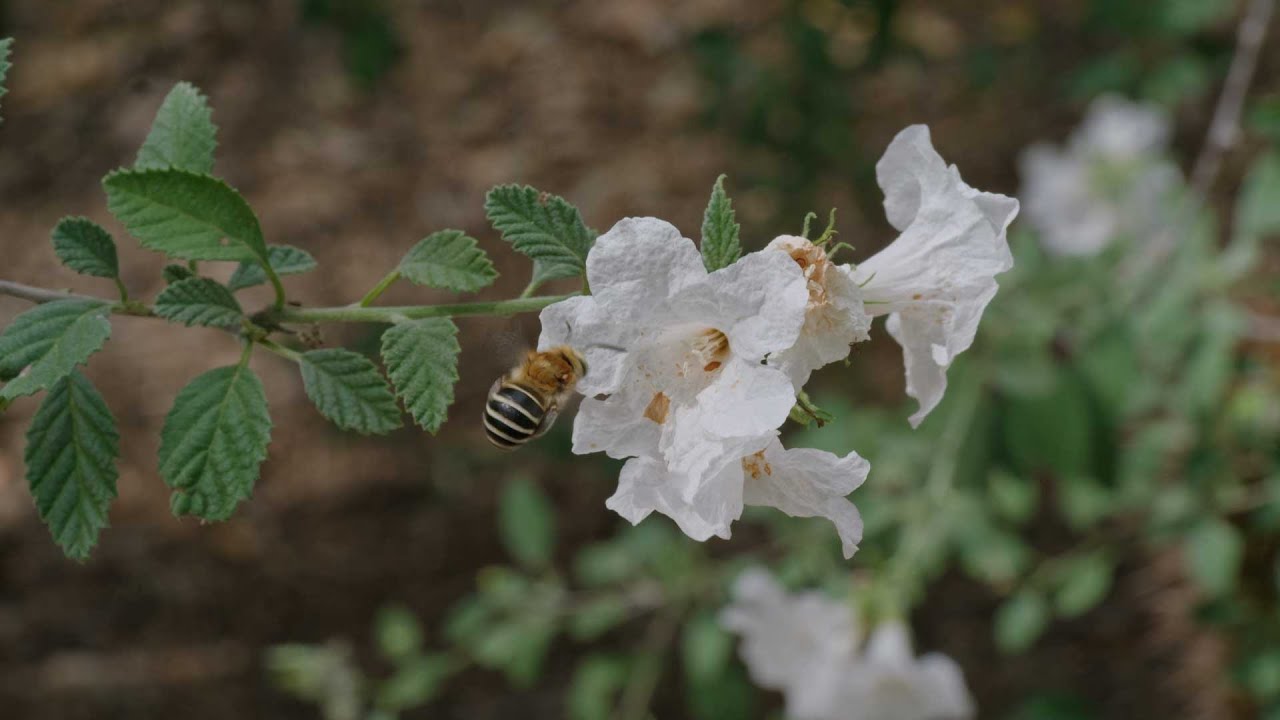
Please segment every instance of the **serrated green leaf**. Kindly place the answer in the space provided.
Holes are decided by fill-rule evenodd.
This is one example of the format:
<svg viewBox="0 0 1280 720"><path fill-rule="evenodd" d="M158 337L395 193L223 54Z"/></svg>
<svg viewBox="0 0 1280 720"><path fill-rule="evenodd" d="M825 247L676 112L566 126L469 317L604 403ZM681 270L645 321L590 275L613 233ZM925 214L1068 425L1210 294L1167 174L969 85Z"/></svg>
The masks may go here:
<svg viewBox="0 0 1280 720"><path fill-rule="evenodd" d="M8 70L12 67L8 61L13 43L13 38L0 39L0 98L3 98L7 93L7 89L6 82Z"/></svg>
<svg viewBox="0 0 1280 720"><path fill-rule="evenodd" d="M534 260L533 284L552 279L578 276L584 274L586 257L596 234L585 225L579 211L561 197L541 192L529 186L507 185L493 188L486 197L485 208L489 221L515 249Z"/></svg>
<svg viewBox="0 0 1280 720"><path fill-rule="evenodd" d="M403 323L391 327L382 335L382 357L397 394L416 423L427 431L435 433L447 418L447 411L454 398L454 385L458 379L457 360L460 349L456 338L457 328L450 319L434 318Z"/></svg>
<svg viewBox="0 0 1280 720"><path fill-rule="evenodd" d="M110 335L111 328L108 318L111 306L95 300L67 299L40 305L20 315L0 336L0 379L10 380L0 391L0 400L8 401L46 389L71 372L101 348ZM27 372L19 376L25 367Z"/></svg>
<svg viewBox="0 0 1280 720"><path fill-rule="evenodd" d="M364 434L384 434L401 426L400 412L391 389L373 362L362 354L339 348L306 351L301 357L299 364L306 392L321 414L344 430L351 430Z"/></svg>
<svg viewBox="0 0 1280 720"><path fill-rule="evenodd" d="M61 262L69 268L79 273L92 276L108 278L117 278L119 273L117 250L112 236L103 228L86 217L68 217L62 219L52 232L52 240L55 251Z"/></svg>
<svg viewBox="0 0 1280 720"><path fill-rule="evenodd" d="M164 267L162 271L162 276L166 283L170 285L196 276L187 266L175 264L171 264Z"/></svg>
<svg viewBox="0 0 1280 720"><path fill-rule="evenodd" d="M1050 618L1048 605L1040 594L1026 588L1014 595L998 608L995 618L995 637L997 646L1005 653L1020 653L1028 649L1043 632Z"/></svg>
<svg viewBox="0 0 1280 720"><path fill-rule="evenodd" d="M233 260L267 262L268 254L259 223L251 208L240 194L221 180L182 169L116 170L102 180L108 199L108 209L145 247L184 260Z"/></svg>
<svg viewBox="0 0 1280 720"><path fill-rule="evenodd" d="M317 268L317 261L306 251L292 246L282 245L270 245L268 249L268 261L278 275L291 275L305 273ZM268 279L264 270L258 263L242 262L236 269L226 285L233 291L266 283Z"/></svg>
<svg viewBox="0 0 1280 720"><path fill-rule="evenodd" d="M212 173L217 129L211 118L212 112L205 97L191 83L179 82L168 94L157 113L149 133L136 158L135 167L139 169L152 169L175 168L201 174Z"/></svg>
<svg viewBox="0 0 1280 720"><path fill-rule="evenodd" d="M1186 558L1192 576L1209 595L1217 596L1227 593L1235 585L1243 559L1244 543L1239 530L1229 523L1217 518L1207 518L1196 525L1187 536Z"/></svg>
<svg viewBox="0 0 1280 720"><path fill-rule="evenodd" d="M40 515L58 544L68 556L80 560L87 558L102 529L108 526L108 509L117 492L119 437L115 421L103 398L83 374L74 370L54 384L46 395L27 432L27 444L24 456L28 483Z"/></svg>
<svg viewBox="0 0 1280 720"><path fill-rule="evenodd" d="M403 277L417 284L448 289L459 292L474 292L491 284L498 275L487 255L477 246L477 241L458 230L443 230L431 234L415 245L401 261L398 269Z"/></svg>
<svg viewBox="0 0 1280 720"><path fill-rule="evenodd" d="M225 286L211 279L200 277L193 277L173 283L165 288L157 297L154 308L157 315L173 322L179 322L188 326L195 325L234 328L241 324L243 311L237 300Z"/></svg>
<svg viewBox="0 0 1280 720"><path fill-rule="evenodd" d="M232 514L237 504L250 496L270 441L271 422L262 383L245 364L214 369L199 376L180 391L162 429L158 468L167 485L175 490L170 506L176 516L190 514L209 520L224 520Z"/></svg>
<svg viewBox="0 0 1280 720"><path fill-rule="evenodd" d="M499 525L500 535L507 552L521 565L530 569L542 569L550 565L555 543L555 517L554 508L539 486L527 478L518 478L508 482L503 489L499 504Z"/></svg>
<svg viewBox="0 0 1280 720"><path fill-rule="evenodd" d="M703 218L701 251L705 266L708 271L714 271L732 265L741 255L741 246L739 236L740 225L735 222L735 212L723 186L726 176L722 174L716 180Z"/></svg>

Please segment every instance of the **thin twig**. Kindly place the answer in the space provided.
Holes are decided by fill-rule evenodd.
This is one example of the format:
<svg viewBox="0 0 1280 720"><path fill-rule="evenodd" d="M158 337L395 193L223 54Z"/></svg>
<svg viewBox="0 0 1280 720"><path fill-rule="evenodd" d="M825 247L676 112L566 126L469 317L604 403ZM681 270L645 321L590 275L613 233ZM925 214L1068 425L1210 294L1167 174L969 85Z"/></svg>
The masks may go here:
<svg viewBox="0 0 1280 720"><path fill-rule="evenodd" d="M100 298L63 291L35 287L0 279L0 294L7 295L39 304L68 299L91 300L109 303L110 301Z"/></svg>
<svg viewBox="0 0 1280 720"><path fill-rule="evenodd" d="M1195 163L1192 174L1191 187L1200 198L1206 198L1219 172L1224 155L1237 143L1240 132L1240 119L1250 85L1255 72L1266 31L1275 7L1275 0L1251 0L1238 29L1237 44L1224 87L1217 104L1204 146Z"/></svg>
<svg viewBox="0 0 1280 720"><path fill-rule="evenodd" d="M651 715L651 705L654 693L661 678L665 659L676 637L684 607L674 606L657 615L651 621L644 638L641 653L637 660L621 698L616 716L620 720L643 720Z"/></svg>

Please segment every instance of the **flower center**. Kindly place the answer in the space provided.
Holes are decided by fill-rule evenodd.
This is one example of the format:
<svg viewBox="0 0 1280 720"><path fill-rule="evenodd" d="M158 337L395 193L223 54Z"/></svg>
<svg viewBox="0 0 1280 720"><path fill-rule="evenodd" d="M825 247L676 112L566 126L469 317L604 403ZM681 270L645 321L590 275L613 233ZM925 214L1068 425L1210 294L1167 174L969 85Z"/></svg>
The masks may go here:
<svg viewBox="0 0 1280 720"><path fill-rule="evenodd" d="M705 372L712 372L721 367L729 352L729 340L723 332L714 328L708 328L697 335L693 342L692 350L699 364Z"/></svg>
<svg viewBox="0 0 1280 720"><path fill-rule="evenodd" d="M832 265L824 248L811 242L794 243L785 248L788 253L801 268L806 279L809 296L809 307L814 308L827 304L826 275L828 268Z"/></svg>

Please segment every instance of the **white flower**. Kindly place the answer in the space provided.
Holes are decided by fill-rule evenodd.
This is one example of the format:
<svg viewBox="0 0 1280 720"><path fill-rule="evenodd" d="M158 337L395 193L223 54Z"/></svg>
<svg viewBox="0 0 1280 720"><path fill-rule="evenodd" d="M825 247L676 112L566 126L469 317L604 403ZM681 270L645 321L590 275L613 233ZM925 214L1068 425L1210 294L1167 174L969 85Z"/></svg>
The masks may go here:
<svg viewBox="0 0 1280 720"><path fill-rule="evenodd" d="M633 523L638 523L654 511L670 516L688 536L702 541L713 535L728 539L731 523L740 517L744 504L773 507L795 517L824 517L834 524L841 539L844 557L852 557L862 537L863 523L855 506L846 497L867 478L871 464L854 452L842 458L827 452L813 449L785 449L775 436L763 440L761 450L744 455L698 483L692 483L666 467L662 461L649 457L632 458L624 465L617 490L605 505ZM683 495L682 489L692 486L698 488L692 496Z"/></svg>
<svg viewBox="0 0 1280 720"><path fill-rule="evenodd" d="M888 314L887 330L904 348L908 394L920 401L920 409L910 419L914 427L940 402L946 387L946 371L955 357L971 345L984 309L998 290L994 277L1013 266L1005 233L1018 210L1018 201L1004 196L980 192L963 183L955 166L948 167L932 146L927 127L914 125L900 132L877 165L878 182L885 193L885 206L890 222L902 233L893 243L853 269L833 264L824 249L803 238L785 235L774 240L765 251L785 251L805 272L809 297L805 323L796 345L770 358L770 363L780 366L799 388L816 368L846 357L850 344L865 340L872 316Z"/></svg>
<svg viewBox="0 0 1280 720"><path fill-rule="evenodd" d="M787 716L793 720L963 720L974 715L974 707L957 664L947 656L932 652L917 659L913 655L907 626L894 620L875 628L863 649L859 622L850 608L816 592L789 594L765 571L756 569L744 572L734 584L732 603L721 613L721 625L741 636L740 654L753 680L763 687L779 690L785 695Z"/></svg>
<svg viewBox="0 0 1280 720"><path fill-rule="evenodd" d="M661 494L685 502L731 507L741 503L713 486L721 471L764 447L786 418L795 401L795 390L782 371L762 364L766 356L793 346L803 323L807 294L804 277L793 261L776 253L751 253L727 268L708 274L694 244L667 222L652 218L625 218L597 240L587 259L587 275L593 294L558 303L543 310L540 348L569 343L584 353L589 369L578 388L586 395L574 424L573 449L578 454L602 451L615 458L640 457L662 469L670 483Z"/></svg>
<svg viewBox="0 0 1280 720"><path fill-rule="evenodd" d="M831 709L840 699L841 686L848 681L848 670L855 662L860 629L851 608L818 592L788 594L767 571L757 568L744 571L733 584L733 602L719 615L723 628L742 636L739 652L753 681L759 686L782 691L785 695L787 715L794 720L821 720L828 717Z"/></svg>
<svg viewBox="0 0 1280 720"><path fill-rule="evenodd" d="M1102 96L1093 102L1081 126L1074 132L1063 150L1041 142L1026 149L1019 161L1022 184L1020 196L1026 204L1028 218L1039 231L1041 243L1049 253L1061 256L1087 256L1096 254L1122 236L1144 241L1160 229L1160 205L1181 179L1178 169L1164 157L1171 129L1168 117L1157 107L1134 103L1115 96Z"/></svg>

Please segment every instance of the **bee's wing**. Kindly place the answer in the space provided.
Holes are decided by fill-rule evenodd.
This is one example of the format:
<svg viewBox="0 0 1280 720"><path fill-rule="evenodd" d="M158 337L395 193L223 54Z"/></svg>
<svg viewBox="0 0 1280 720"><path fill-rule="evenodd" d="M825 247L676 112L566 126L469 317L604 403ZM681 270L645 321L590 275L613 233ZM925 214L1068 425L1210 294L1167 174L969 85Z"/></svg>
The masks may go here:
<svg viewBox="0 0 1280 720"><path fill-rule="evenodd" d="M538 427L530 438L532 440L540 437L550 430L554 424L560 412L560 405L558 400L551 403Z"/></svg>

